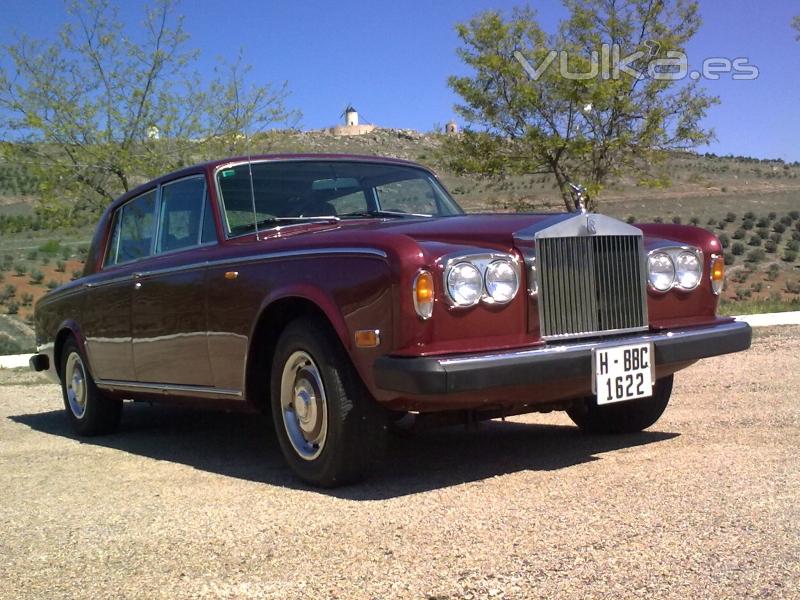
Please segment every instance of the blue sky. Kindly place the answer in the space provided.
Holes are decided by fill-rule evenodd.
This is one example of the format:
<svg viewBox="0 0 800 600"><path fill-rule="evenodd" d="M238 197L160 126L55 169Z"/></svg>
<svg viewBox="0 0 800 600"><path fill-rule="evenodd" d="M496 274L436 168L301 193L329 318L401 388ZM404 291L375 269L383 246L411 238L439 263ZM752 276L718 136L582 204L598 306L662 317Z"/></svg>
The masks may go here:
<svg viewBox="0 0 800 600"><path fill-rule="evenodd" d="M458 101L445 82L449 74L465 72L455 53L458 42L453 25L489 8L509 9L516 3L508 1L457 0L385 2L298 0L245 0L226 3L184 0L180 8L192 46L201 49L200 67L210 69L218 56L233 58L240 49L253 68L252 77L259 81L288 81L292 92L290 105L303 111L302 128L317 128L335 124L346 102L353 102L363 119L381 126L427 130L454 117L453 105ZM759 68L760 76L756 81L733 81L727 76L704 83L708 91L721 97L722 104L712 109L704 125L715 128L718 140L703 151L800 161L800 46L788 24L794 14L800 14L800 3L795 0L702 0L700 9L705 23L688 48L691 66L697 66L706 56L745 57ZM35 37L52 37L66 17L64 0L5 0L0 23L0 43L10 42L14 30ZM552 31L564 13L560 2L532 2L546 30ZM122 18L133 27L143 20L140 2L123 4Z"/></svg>

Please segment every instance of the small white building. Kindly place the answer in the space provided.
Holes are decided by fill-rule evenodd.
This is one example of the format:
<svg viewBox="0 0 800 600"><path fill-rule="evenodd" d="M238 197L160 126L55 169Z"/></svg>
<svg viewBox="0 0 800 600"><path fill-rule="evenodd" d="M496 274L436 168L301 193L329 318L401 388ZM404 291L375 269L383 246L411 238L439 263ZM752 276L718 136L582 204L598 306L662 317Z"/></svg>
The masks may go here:
<svg viewBox="0 0 800 600"><path fill-rule="evenodd" d="M333 135L342 136L363 135L371 132L375 129L375 125L369 124L359 124L359 116L357 111L353 106L348 104L343 113L344 119L344 125L338 125L331 128L330 131Z"/></svg>

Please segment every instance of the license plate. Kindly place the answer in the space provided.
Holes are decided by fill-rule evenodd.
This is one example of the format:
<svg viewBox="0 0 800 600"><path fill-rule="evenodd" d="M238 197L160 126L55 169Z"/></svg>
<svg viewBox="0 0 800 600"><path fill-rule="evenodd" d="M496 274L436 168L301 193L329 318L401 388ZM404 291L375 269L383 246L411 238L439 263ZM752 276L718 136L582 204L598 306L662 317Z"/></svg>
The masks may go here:
<svg viewBox="0 0 800 600"><path fill-rule="evenodd" d="M608 404L651 396L653 387L653 347L651 343L643 343L600 348L593 349L593 391L596 396L598 405Z"/></svg>

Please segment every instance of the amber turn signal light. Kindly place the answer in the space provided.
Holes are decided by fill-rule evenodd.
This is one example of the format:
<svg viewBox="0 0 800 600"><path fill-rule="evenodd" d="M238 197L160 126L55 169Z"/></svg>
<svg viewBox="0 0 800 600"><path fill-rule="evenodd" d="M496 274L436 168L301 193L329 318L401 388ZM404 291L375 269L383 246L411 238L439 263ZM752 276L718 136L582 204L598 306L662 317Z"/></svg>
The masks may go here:
<svg viewBox="0 0 800 600"><path fill-rule="evenodd" d="M724 279L724 256L712 255L711 267L710 271L711 275L710 275L713 293L719 295L723 289Z"/></svg>
<svg viewBox="0 0 800 600"><path fill-rule="evenodd" d="M379 346L380 342L380 330L357 330L355 333L355 343L358 348L373 348Z"/></svg>
<svg viewBox="0 0 800 600"><path fill-rule="evenodd" d="M413 290L413 297L414 307L418 315L423 319L429 319L433 314L434 293L433 276L429 271L423 270L418 273L414 281Z"/></svg>

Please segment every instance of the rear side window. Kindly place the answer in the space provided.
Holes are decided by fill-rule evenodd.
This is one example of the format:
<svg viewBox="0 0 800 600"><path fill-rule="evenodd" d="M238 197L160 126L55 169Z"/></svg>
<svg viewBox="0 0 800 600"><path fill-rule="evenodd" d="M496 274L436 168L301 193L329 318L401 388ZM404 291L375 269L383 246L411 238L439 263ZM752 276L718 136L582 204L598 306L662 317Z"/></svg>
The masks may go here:
<svg viewBox="0 0 800 600"><path fill-rule="evenodd" d="M194 177L163 185L161 191L161 198L158 252L169 252L196 246L216 239L212 216L208 204L204 177Z"/></svg>
<svg viewBox="0 0 800 600"><path fill-rule="evenodd" d="M153 238L155 231L155 224L156 190L152 190L128 202L116 212L114 220L114 228L105 263L107 266L126 263L143 258L151 255Z"/></svg>

